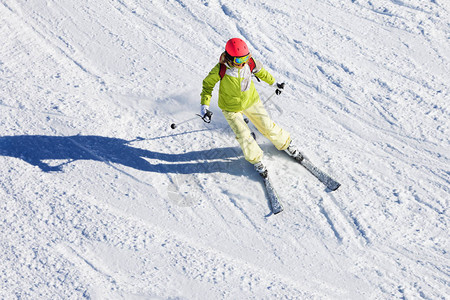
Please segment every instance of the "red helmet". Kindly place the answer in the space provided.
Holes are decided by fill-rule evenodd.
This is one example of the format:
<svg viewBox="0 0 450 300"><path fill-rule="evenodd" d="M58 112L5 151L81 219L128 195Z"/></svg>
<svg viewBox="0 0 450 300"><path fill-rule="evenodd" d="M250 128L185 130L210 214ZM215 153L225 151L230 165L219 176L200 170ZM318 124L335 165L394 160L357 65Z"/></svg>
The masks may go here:
<svg viewBox="0 0 450 300"><path fill-rule="evenodd" d="M240 57L245 56L249 54L249 50L246 44L242 39L238 38L232 38L226 43L225 50L230 56L235 57Z"/></svg>

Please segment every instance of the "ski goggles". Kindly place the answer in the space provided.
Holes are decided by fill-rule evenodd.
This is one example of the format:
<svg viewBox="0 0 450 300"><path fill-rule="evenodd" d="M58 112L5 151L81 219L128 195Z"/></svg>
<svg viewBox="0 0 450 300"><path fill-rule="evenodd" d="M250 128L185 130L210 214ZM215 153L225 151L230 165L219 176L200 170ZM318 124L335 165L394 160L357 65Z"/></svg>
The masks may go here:
<svg viewBox="0 0 450 300"><path fill-rule="evenodd" d="M237 57L233 57L233 63L236 65L240 65L244 64L250 59L251 55L250 53L245 56Z"/></svg>

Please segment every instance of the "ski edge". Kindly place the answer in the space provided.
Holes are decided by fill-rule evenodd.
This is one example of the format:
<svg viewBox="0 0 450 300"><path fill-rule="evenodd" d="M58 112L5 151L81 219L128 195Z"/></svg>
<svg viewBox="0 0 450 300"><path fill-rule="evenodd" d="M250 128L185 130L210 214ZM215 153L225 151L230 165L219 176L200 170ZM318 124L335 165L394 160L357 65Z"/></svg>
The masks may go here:
<svg viewBox="0 0 450 300"><path fill-rule="evenodd" d="M305 158L299 162L303 167L304 167L322 183L329 189L332 191L336 191L341 185L341 184L329 176L329 175L322 171L313 164L309 159Z"/></svg>
<svg viewBox="0 0 450 300"><path fill-rule="evenodd" d="M273 214L275 215L281 213L284 209L275 190L269 177L267 175L264 179L264 183L268 194L271 208Z"/></svg>

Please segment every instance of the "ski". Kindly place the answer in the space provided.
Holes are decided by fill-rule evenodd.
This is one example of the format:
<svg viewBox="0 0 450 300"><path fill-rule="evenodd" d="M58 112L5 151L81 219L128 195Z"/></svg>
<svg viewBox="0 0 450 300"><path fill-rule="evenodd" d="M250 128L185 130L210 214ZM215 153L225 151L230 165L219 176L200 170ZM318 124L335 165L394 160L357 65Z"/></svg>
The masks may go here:
<svg viewBox="0 0 450 300"><path fill-rule="evenodd" d="M303 158L303 159L299 161L300 160L295 160L298 162L304 167L330 190L333 191L337 190L340 186L340 183L337 182L324 172L319 169L308 159L304 157Z"/></svg>
<svg viewBox="0 0 450 300"><path fill-rule="evenodd" d="M273 213L273 214L277 214L283 211L283 207L273 186L268 175L267 174L264 178L263 176L265 186L267 191L270 203L271 209Z"/></svg>

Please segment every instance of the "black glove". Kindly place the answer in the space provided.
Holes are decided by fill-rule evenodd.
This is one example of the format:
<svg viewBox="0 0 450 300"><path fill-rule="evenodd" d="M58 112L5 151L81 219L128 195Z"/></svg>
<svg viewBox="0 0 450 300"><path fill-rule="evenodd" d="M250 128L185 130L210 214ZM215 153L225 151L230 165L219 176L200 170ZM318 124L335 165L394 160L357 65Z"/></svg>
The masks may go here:
<svg viewBox="0 0 450 300"><path fill-rule="evenodd" d="M203 120L204 122L209 123L211 122L212 115L213 113L209 110L209 106L207 105L202 105L201 108L201 114L199 115Z"/></svg>
<svg viewBox="0 0 450 300"><path fill-rule="evenodd" d="M273 85L277 87L276 92L275 90L276 95L280 95L284 89L285 84L284 82L282 83L276 83Z"/></svg>
<svg viewBox="0 0 450 300"><path fill-rule="evenodd" d="M212 112L208 110L206 114L202 117L203 121L207 123L210 123L212 118L213 113Z"/></svg>

